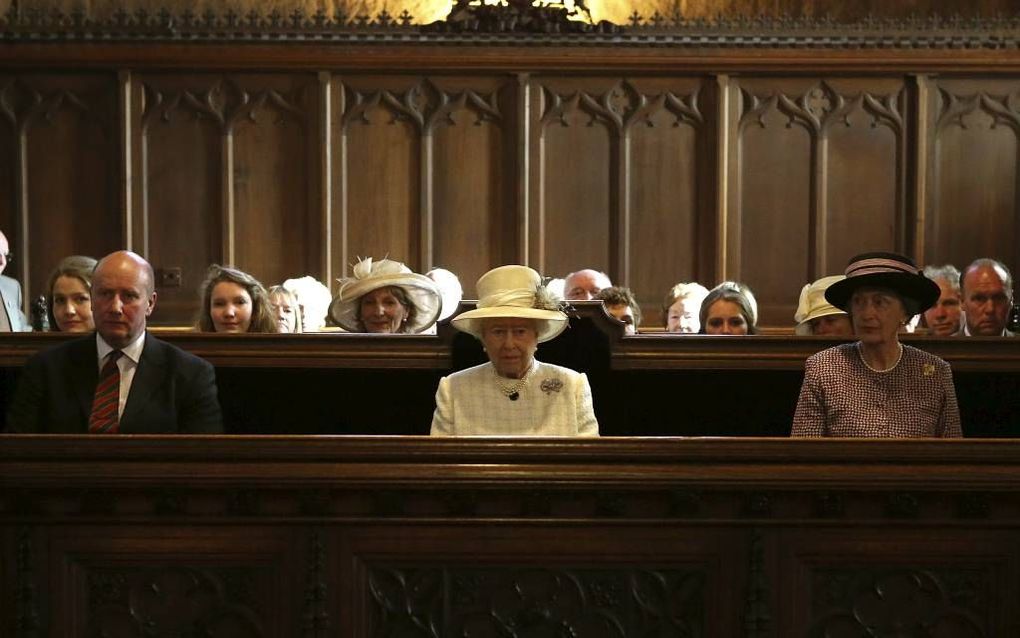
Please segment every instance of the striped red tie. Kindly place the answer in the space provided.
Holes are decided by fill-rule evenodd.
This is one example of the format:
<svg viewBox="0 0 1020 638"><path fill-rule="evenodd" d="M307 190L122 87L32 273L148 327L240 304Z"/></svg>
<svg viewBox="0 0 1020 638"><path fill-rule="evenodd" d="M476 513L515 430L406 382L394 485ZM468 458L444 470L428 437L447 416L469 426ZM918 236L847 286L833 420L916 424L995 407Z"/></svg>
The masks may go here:
<svg viewBox="0 0 1020 638"><path fill-rule="evenodd" d="M108 433L113 434L118 433L119 419L119 408L120 372L117 362L123 353L118 350L113 350L108 356L107 361L101 370L99 380L96 387L89 423L89 433L98 434Z"/></svg>

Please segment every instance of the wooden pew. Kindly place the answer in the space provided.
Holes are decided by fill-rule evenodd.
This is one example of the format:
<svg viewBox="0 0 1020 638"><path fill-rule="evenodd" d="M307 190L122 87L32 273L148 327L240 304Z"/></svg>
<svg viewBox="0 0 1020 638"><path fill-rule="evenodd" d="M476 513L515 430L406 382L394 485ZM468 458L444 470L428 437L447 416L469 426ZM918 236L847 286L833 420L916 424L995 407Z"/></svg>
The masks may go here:
<svg viewBox="0 0 1020 638"><path fill-rule="evenodd" d="M1020 441L904 441L751 439L437 440L414 437L96 437L0 436L0 630L3 637L181 635L368 638L378 636L713 636L889 635L890 626L910 635L1017 636L1020 629L1020 543Z"/></svg>
<svg viewBox="0 0 1020 638"><path fill-rule="evenodd" d="M220 335L160 332L161 337L214 363L230 434L428 434L439 377L486 360L476 340L443 324L437 336L391 336L332 333L296 335ZM621 324L605 314L599 302L576 302L570 329L557 339L539 347L538 358L588 373L603 434L622 436L787 436L802 379L803 361L813 353L839 342L823 338L782 336L720 337L647 334L623 337ZM952 364L966 435L971 436L1020 436L1020 340L987 338L945 339L907 336L904 341L943 357ZM67 337L53 334L0 335L0 364L4 371L0 397L5 406L19 367L32 353Z"/></svg>

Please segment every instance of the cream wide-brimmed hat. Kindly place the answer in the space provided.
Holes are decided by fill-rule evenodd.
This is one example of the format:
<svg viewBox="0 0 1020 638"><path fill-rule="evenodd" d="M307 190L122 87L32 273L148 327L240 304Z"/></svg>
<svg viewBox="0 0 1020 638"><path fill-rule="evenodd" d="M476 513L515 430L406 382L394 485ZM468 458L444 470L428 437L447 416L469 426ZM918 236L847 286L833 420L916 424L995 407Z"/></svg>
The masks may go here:
<svg viewBox="0 0 1020 638"><path fill-rule="evenodd" d="M479 278L476 287L479 298L477 308L454 317L451 323L457 329L481 339L484 320L494 318L515 318L532 319L536 321L537 337L539 343L551 340L560 334L568 325L567 315L559 309L560 303L542 284L542 279L538 272L526 266L518 265L506 265L490 270Z"/></svg>
<svg viewBox="0 0 1020 638"><path fill-rule="evenodd" d="M365 257L354 266L351 277L337 280L340 285L337 297L331 303L329 313L339 326L351 332L364 332L364 327L360 319L360 300L363 295L383 287L398 287L404 291L415 308L414 317L407 320L406 333L419 333L429 328L436 322L442 306L441 293L436 283L427 277L413 272L405 264L389 259L375 260Z"/></svg>
<svg viewBox="0 0 1020 638"><path fill-rule="evenodd" d="M844 279L846 275L835 275L821 278L810 284L805 285L801 292L798 307L793 319L797 322L795 333L799 335L811 335L812 331L810 323L813 319L837 314L846 315L844 311L834 306L825 299L825 291L833 284Z"/></svg>

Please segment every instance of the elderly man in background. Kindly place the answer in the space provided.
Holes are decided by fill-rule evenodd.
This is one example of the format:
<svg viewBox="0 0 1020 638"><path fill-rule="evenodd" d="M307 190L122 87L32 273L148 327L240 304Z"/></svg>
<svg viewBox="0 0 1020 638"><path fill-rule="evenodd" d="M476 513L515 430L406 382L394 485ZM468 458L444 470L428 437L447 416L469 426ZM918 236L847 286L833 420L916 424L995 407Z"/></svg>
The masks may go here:
<svg viewBox="0 0 1020 638"><path fill-rule="evenodd" d="M611 316L624 323L624 332L628 335L636 334L641 321L641 309L635 297L630 289L626 287L611 286L602 290L596 295L594 299L603 301L606 310Z"/></svg>
<svg viewBox="0 0 1020 638"><path fill-rule="evenodd" d="M1013 332L1007 331L1006 326L1013 299L1012 278L1008 269L1000 262L993 259L981 258L971 263L964 272L961 282L962 286L963 307L965 318L962 334L966 336L1016 336Z"/></svg>
<svg viewBox="0 0 1020 638"><path fill-rule="evenodd" d="M148 262L135 253L120 250L100 260L92 276L91 301L96 333L65 342L33 355L24 367L8 418L8 427L12 432L75 434L146 434L181 433L210 434L223 431L214 370L209 363L149 335L145 328L156 301L153 271Z"/></svg>
<svg viewBox="0 0 1020 638"><path fill-rule="evenodd" d="M922 273L937 284L940 290L940 295L935 305L923 313L923 321L930 334L934 336L944 337L953 336L959 333L962 327L962 314L960 284L960 271L950 264L940 266L926 266Z"/></svg>
<svg viewBox="0 0 1020 638"><path fill-rule="evenodd" d="M606 274L592 269L583 269L569 274L565 277L564 290L564 299L571 300L585 301L591 300L603 289L611 287L612 283Z"/></svg>
<svg viewBox="0 0 1020 638"><path fill-rule="evenodd" d="M26 332L31 331L31 327L22 310L22 288L18 281L5 275L0 274L0 294L2 298L4 312L0 313L0 332ZM0 231L0 273L4 271L12 256L7 237Z"/></svg>

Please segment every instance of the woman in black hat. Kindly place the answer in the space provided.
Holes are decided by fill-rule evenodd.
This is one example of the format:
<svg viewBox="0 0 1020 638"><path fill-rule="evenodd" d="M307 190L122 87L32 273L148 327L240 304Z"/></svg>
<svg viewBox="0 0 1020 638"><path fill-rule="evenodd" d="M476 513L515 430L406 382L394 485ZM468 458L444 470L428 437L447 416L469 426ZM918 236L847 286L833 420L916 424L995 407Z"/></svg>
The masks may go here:
<svg viewBox="0 0 1020 638"><path fill-rule="evenodd" d="M923 276L909 258L893 253L876 252L854 256L846 270L846 279L833 284L826 290L825 297L833 305L849 313L859 341L830 348L808 358L805 365L805 375L793 423L792 436L880 437L962 437L959 413L949 365L938 357L898 342L899 329L912 317L933 305L940 295L938 285Z"/></svg>

